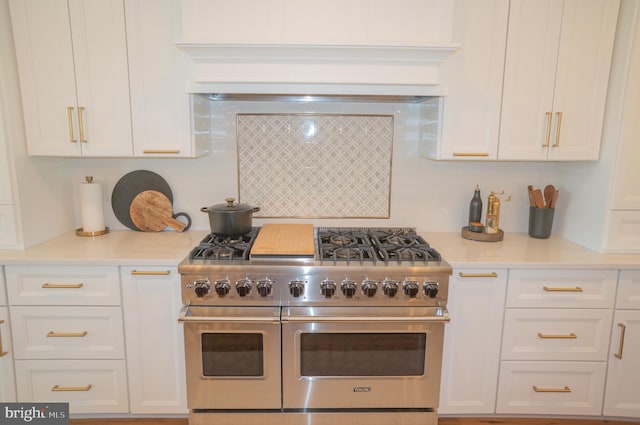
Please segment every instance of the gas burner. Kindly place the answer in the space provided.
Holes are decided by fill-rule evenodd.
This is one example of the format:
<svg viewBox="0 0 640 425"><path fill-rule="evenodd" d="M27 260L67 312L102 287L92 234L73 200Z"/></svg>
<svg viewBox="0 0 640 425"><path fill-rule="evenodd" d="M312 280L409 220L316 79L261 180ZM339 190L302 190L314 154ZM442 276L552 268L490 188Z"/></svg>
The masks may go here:
<svg viewBox="0 0 640 425"><path fill-rule="evenodd" d="M365 261L376 261L376 256L372 247L368 246L360 246L357 245L353 246L342 247L326 246L320 247L321 260L333 260L348 261L352 260Z"/></svg>
<svg viewBox="0 0 640 425"><path fill-rule="evenodd" d="M259 228L254 228L247 234L235 236L224 236L211 233L204 238L197 247L193 249L189 255L189 259L202 260L219 260L223 261L238 260L248 260L252 244L259 231Z"/></svg>
<svg viewBox="0 0 640 425"><path fill-rule="evenodd" d="M357 239L355 237L348 235L338 234L336 235L331 235L329 238L330 243L337 245L341 245L343 246L348 245L352 245L357 243Z"/></svg>

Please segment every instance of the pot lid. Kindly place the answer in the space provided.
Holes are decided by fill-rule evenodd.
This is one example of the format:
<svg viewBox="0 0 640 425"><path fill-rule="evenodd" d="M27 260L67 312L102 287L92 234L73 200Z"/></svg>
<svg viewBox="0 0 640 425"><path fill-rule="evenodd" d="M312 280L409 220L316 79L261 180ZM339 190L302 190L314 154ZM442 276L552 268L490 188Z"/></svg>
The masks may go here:
<svg viewBox="0 0 640 425"><path fill-rule="evenodd" d="M242 212L253 211L256 209L248 204L234 203L236 198L230 197L225 198L226 203L222 204L216 204L207 208L208 211L223 213Z"/></svg>

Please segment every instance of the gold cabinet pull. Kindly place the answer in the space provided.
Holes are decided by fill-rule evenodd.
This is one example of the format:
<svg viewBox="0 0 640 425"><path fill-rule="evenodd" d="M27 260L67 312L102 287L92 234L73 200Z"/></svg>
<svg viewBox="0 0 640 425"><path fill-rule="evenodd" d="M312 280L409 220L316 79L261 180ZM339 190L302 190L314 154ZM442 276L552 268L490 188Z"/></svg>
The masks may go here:
<svg viewBox="0 0 640 425"><path fill-rule="evenodd" d="M469 273L459 272L459 277L464 278L470 278L491 277L498 277L498 274L494 272L486 273Z"/></svg>
<svg viewBox="0 0 640 425"><path fill-rule="evenodd" d="M171 150L163 150L157 149L159 150L151 149L145 149L144 151L143 149L143 154L179 154L180 152L181 151L177 149Z"/></svg>
<svg viewBox="0 0 640 425"><path fill-rule="evenodd" d="M622 323L618 323L618 325L621 329L620 341L619 346L618 353L615 353L614 356L619 359L622 359L623 350L626 327L627 326Z"/></svg>
<svg viewBox="0 0 640 425"><path fill-rule="evenodd" d="M543 290L546 292L583 292L583 288L579 287L572 287L574 288L568 287L551 287L543 286Z"/></svg>
<svg viewBox="0 0 640 425"><path fill-rule="evenodd" d="M78 118L79 124L80 140L82 143L86 143L87 141L85 137L84 130L83 116L83 112L85 108L81 106L78 106Z"/></svg>
<svg viewBox="0 0 640 425"><path fill-rule="evenodd" d="M576 334L572 332L566 335L553 335L543 334L539 332L537 333L538 337L542 339L577 339L577 335Z"/></svg>
<svg viewBox="0 0 640 425"><path fill-rule="evenodd" d="M70 140L71 143L75 143L77 142L74 136L73 123L73 107L67 107L68 121L69 130Z"/></svg>
<svg viewBox="0 0 640 425"><path fill-rule="evenodd" d="M48 289L79 289L83 287L83 283L73 284L58 284L44 283L41 288Z"/></svg>
<svg viewBox="0 0 640 425"><path fill-rule="evenodd" d="M479 152L475 153L471 152L454 152L453 155L455 157L488 157L490 153L486 152Z"/></svg>
<svg viewBox="0 0 640 425"><path fill-rule="evenodd" d="M547 122L546 131L545 143L541 146L545 147L549 147L551 134L552 114L552 112L546 112L545 114Z"/></svg>
<svg viewBox="0 0 640 425"><path fill-rule="evenodd" d="M130 275L156 275L154 276L163 275L170 275L170 270L160 271L147 271L139 270L141 271L136 270L132 270Z"/></svg>
<svg viewBox="0 0 640 425"><path fill-rule="evenodd" d="M85 331L73 333L66 333L50 331L51 332L48 332L46 336L49 337L85 337L88 333L88 331Z"/></svg>
<svg viewBox="0 0 640 425"><path fill-rule="evenodd" d="M88 391L92 388L92 384L91 384L81 387L64 387L57 385L53 386L50 390L54 392L65 391Z"/></svg>
<svg viewBox="0 0 640 425"><path fill-rule="evenodd" d="M3 350L2 338L2 334L0 330L0 357L2 357L8 354L9 353ZM4 320L0 320L0 325L5 323L5 321Z"/></svg>
<svg viewBox="0 0 640 425"><path fill-rule="evenodd" d="M534 385L533 387L532 387L535 392L542 393L571 393L572 391L569 386L564 386L564 388L541 388Z"/></svg>
<svg viewBox="0 0 640 425"><path fill-rule="evenodd" d="M557 112L556 114L557 120L557 124L555 142L552 147L559 147L560 143L560 136L562 120L562 112Z"/></svg>

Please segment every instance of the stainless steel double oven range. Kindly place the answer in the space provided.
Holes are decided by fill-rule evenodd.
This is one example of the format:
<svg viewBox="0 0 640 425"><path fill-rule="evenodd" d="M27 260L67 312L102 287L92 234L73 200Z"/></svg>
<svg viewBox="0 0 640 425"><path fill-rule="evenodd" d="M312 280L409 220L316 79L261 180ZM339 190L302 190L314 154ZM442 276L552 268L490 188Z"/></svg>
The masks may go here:
<svg viewBox="0 0 640 425"><path fill-rule="evenodd" d="M449 318L446 308L450 267L428 243L411 228L316 228L314 258L251 258L251 246L260 229L255 228L248 234L234 239L208 235L180 265L183 306L179 319L184 324L187 386L190 424L327 424L437 424L444 327Z"/></svg>

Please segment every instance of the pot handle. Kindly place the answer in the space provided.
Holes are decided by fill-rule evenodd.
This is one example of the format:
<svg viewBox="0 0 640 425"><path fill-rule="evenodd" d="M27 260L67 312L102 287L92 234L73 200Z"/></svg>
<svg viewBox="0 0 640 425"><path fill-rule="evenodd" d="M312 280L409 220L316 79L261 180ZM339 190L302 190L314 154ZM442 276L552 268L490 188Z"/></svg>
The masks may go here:
<svg viewBox="0 0 640 425"><path fill-rule="evenodd" d="M208 212L208 207L203 207L199 210L202 212Z"/></svg>
<svg viewBox="0 0 640 425"><path fill-rule="evenodd" d="M252 210L252 212L256 212L260 211L260 207L253 207Z"/></svg>

